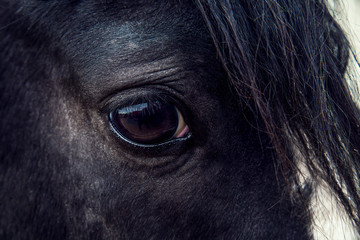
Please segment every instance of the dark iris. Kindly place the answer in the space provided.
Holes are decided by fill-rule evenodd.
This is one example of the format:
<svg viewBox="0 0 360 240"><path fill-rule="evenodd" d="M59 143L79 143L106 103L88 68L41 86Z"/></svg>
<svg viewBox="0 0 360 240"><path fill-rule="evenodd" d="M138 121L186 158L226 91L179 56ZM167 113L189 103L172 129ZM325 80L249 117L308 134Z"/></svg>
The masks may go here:
<svg viewBox="0 0 360 240"><path fill-rule="evenodd" d="M135 143L149 145L157 144L165 142L173 138L178 129L179 123L179 112L175 106L167 103L156 102L154 103L143 103L122 108L117 109L110 114L110 119L113 126L120 136L125 139Z"/></svg>

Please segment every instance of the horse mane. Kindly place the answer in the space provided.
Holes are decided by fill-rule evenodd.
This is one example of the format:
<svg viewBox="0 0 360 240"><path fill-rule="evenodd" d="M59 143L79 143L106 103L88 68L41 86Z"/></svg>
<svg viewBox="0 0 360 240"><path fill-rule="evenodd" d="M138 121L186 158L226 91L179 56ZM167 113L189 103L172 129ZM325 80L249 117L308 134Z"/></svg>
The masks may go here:
<svg viewBox="0 0 360 240"><path fill-rule="evenodd" d="M256 115L261 116L262 125L257 126L259 130L267 132L278 158L278 164L288 184L299 171L295 148L299 150L303 162L313 180L326 182L356 227L360 232L360 197L359 184L360 162L360 112L352 96L352 90L348 82L346 73L351 51L350 45L342 29L329 12L326 2L311 0L298 1L292 0L241 1L229 0L199 0L197 3L213 38L218 54L230 79L230 84L242 101ZM300 181L295 182L300 187Z"/></svg>

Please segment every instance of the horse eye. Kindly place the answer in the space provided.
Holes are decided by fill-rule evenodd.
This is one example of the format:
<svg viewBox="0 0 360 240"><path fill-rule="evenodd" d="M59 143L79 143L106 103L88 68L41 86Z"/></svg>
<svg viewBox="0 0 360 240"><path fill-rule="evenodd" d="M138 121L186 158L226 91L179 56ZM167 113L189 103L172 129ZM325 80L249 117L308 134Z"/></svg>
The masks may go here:
<svg viewBox="0 0 360 240"><path fill-rule="evenodd" d="M117 109L110 113L110 122L116 133L124 140L133 144L146 146L157 145L167 142L174 139L187 137L189 134L189 128L185 122L181 113L176 106L168 103L158 102L152 103L143 103Z"/></svg>

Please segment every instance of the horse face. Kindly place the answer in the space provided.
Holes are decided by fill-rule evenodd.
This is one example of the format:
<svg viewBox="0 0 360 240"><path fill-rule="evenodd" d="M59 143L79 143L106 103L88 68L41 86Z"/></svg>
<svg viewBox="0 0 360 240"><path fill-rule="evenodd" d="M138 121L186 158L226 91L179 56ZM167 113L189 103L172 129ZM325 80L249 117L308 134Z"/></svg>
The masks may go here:
<svg viewBox="0 0 360 240"><path fill-rule="evenodd" d="M209 33L196 5L192 2L128 1L66 1L62 2L40 1L13 2L1 0L1 50L1 86L2 144L1 161L1 207L3 214L0 235L5 238L48 239L289 239L308 239L308 219L283 191L285 183L277 165L268 137L258 129L263 129L262 122L248 107L245 99L239 99L233 91L216 53Z"/></svg>

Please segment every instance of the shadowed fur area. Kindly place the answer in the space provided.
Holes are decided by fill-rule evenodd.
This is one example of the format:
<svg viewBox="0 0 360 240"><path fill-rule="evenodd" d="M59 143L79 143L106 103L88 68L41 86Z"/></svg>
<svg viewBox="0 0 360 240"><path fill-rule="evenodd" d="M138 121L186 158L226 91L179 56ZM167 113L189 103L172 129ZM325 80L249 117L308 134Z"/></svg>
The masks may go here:
<svg viewBox="0 0 360 240"><path fill-rule="evenodd" d="M51 1L29 0L0 0L0 239L290 239L318 239L318 233L313 233L321 213L314 204L314 199L331 199L337 210L332 211L349 227L342 230L345 237L347 229L353 228L357 237L360 230L360 193L359 184L360 162L360 111L353 98L357 94L356 78L346 71L352 51L349 43L324 0L267 0L251 1L229 0L188 0L166 1L136 0L55 0Z"/></svg>

